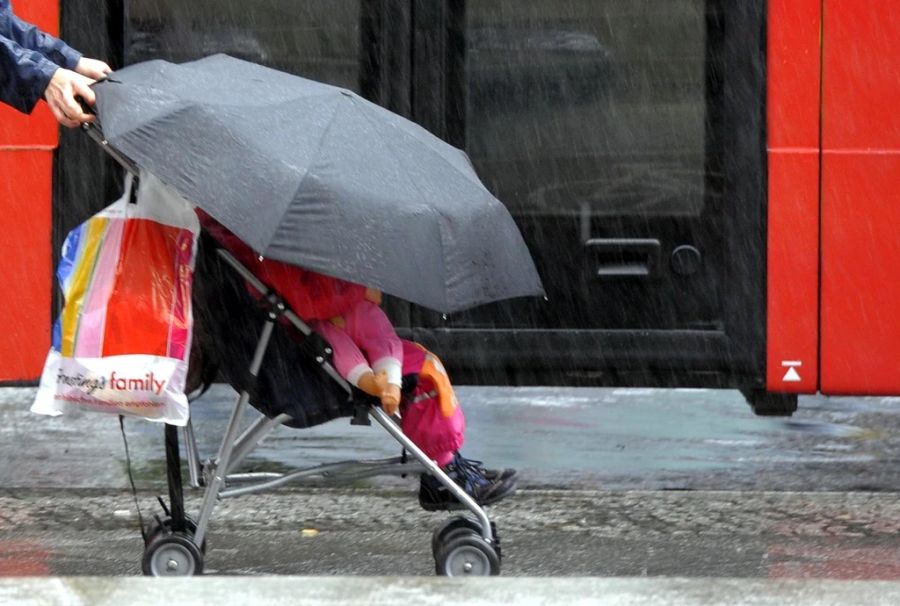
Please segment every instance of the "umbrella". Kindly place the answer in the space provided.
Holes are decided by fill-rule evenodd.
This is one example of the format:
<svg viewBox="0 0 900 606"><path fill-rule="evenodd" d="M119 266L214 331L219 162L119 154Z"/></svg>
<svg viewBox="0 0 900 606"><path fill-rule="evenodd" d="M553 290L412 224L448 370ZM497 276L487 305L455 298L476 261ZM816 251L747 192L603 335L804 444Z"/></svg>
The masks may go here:
<svg viewBox="0 0 900 606"><path fill-rule="evenodd" d="M417 125L349 91L222 55L216 55L180 65L158 60L128 66L96 85L98 119L109 144L217 219L261 255L376 288L445 314L505 298L543 295L543 289L527 247L506 208L483 186L466 155Z"/></svg>

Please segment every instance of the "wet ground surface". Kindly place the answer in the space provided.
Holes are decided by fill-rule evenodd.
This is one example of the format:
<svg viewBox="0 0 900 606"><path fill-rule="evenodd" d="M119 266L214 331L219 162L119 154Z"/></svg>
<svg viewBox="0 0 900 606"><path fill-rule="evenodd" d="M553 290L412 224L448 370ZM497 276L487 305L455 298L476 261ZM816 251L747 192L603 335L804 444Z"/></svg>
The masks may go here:
<svg viewBox="0 0 900 606"><path fill-rule="evenodd" d="M800 409L791 419L754 417L739 392L724 390L685 390L462 387L458 392L469 422L463 453L493 466L514 466L520 470L523 487L615 490L644 489L900 491L900 398L852 398L800 397ZM74 413L53 419L29 413L32 389L0 389L0 487L126 487L125 454L117 418L93 413ZM285 467L400 454L398 445L378 426L351 426L345 418L305 430L280 428L257 448L247 463L254 469L281 469ZM129 418L124 425L139 488L155 488L165 481L161 425ZM202 456L216 453L235 395L227 386L217 385L191 408Z"/></svg>
<svg viewBox="0 0 900 606"><path fill-rule="evenodd" d="M502 536L503 575L614 575L900 579L900 479L898 475L900 400L887 398L801 398L800 411L791 419L755 418L737 392L698 390L635 390L459 388L470 426L465 453L494 465L518 466L523 476L519 493L489 510ZM95 414L74 414L52 419L29 414L30 389L0 389L0 574L137 575L142 547L117 419ZM215 509L210 532L206 571L219 574L432 575L431 533L448 515L421 511L416 501L416 479L389 478L337 488L294 488L224 500ZM397 447L379 427L352 427L342 420L308 430L280 429L257 450L249 466L259 469L397 454ZM129 419L126 429L143 515L160 510L153 497L164 488L162 430L158 425ZM193 409L202 452L211 454L222 431L234 393L219 386ZM189 511L197 511L199 494L189 490Z"/></svg>
<svg viewBox="0 0 900 606"><path fill-rule="evenodd" d="M621 492L525 490L489 510L501 537L504 576L636 576L891 579L900 578L900 501L895 494L716 492ZM402 576L435 574L430 537L448 514L422 512L408 492L389 490L314 489L301 491L285 491L226 500L217 507L209 536L205 572L215 574L268 574ZM81 489L62 492L10 490L0 500L3 516L0 522L0 574L110 575L139 574L142 546L130 494ZM140 494L143 512L155 509L151 494Z"/></svg>

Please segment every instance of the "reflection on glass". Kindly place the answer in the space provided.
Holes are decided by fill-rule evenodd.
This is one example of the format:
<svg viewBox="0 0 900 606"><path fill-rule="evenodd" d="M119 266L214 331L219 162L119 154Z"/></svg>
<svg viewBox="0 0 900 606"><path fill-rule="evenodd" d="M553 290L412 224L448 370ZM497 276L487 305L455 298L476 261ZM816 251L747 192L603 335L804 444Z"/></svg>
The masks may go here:
<svg viewBox="0 0 900 606"><path fill-rule="evenodd" d="M703 209L704 179L705 72L706 52L704 0L469 0L466 5L467 150L488 187L517 214L668 215L698 215Z"/></svg>
<svg viewBox="0 0 900 606"><path fill-rule="evenodd" d="M358 89L359 25L360 0L208 0L133 0L127 4L128 36L126 43L126 62L131 63L158 58L182 62L217 53L224 53L313 79L319 80L354 90Z"/></svg>

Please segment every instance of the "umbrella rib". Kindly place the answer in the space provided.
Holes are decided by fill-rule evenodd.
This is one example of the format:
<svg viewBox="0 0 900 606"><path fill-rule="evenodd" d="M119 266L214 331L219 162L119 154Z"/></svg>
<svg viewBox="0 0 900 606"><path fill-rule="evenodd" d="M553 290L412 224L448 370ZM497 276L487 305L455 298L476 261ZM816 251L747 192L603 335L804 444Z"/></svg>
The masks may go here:
<svg viewBox="0 0 900 606"><path fill-rule="evenodd" d="M449 166L455 172L461 175L469 181L480 188L490 193L477 175L471 162L467 155L463 151L456 148L435 136L437 140L451 148L465 157L469 166L472 170L472 174L468 174L461 170L440 153L433 149L425 148L431 155L435 156L443 163ZM402 129L398 129L405 137L412 137L412 135ZM413 124L421 128L425 129L419 125L413 122ZM398 162L402 164L401 160L397 158ZM375 123L367 116L370 122ZM365 108L367 112L369 108Z"/></svg>
<svg viewBox="0 0 900 606"><path fill-rule="evenodd" d="M404 175L420 194L423 201L427 200L427 197L415 180L408 176L403 169L403 162L393 148L389 138L385 138L385 145L394 160L400 169L399 173ZM446 284L448 273L445 261L446 247L443 230L440 222L438 223L441 249L440 261L441 260L442 283ZM372 126L376 132L379 130L376 122L364 111L360 113ZM430 211L442 216L440 212L434 207L429 204L428 207ZM444 300L444 308L446 309L448 305L448 301ZM350 97L353 103L356 104L356 98Z"/></svg>
<svg viewBox="0 0 900 606"><path fill-rule="evenodd" d="M340 104L335 104L334 110L326 126L323 130L314 153L310 157L316 158L321 150L325 142L326 137L335 122L338 112L340 108ZM291 199L296 199L310 171L310 166L307 166L305 173L298 184ZM279 225L283 222L284 216L290 208L290 204L288 204L283 211L279 220L275 225ZM266 251L260 251L264 254Z"/></svg>

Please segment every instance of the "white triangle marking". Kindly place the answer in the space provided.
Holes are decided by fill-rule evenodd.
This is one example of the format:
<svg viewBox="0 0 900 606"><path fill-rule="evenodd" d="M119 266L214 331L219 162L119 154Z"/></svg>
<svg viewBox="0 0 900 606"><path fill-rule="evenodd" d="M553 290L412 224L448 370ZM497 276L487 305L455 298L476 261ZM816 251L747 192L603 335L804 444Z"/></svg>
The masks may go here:
<svg viewBox="0 0 900 606"><path fill-rule="evenodd" d="M783 382L800 382L801 378L794 367L790 367L786 373L783 378Z"/></svg>

